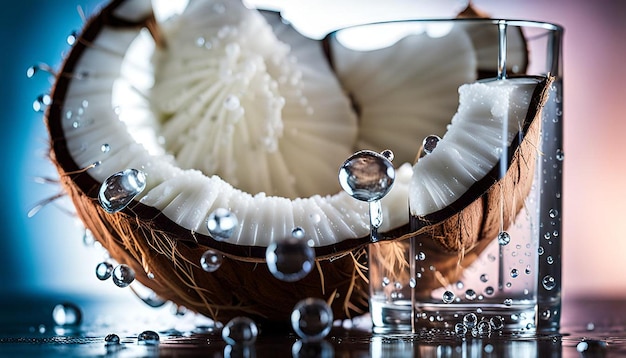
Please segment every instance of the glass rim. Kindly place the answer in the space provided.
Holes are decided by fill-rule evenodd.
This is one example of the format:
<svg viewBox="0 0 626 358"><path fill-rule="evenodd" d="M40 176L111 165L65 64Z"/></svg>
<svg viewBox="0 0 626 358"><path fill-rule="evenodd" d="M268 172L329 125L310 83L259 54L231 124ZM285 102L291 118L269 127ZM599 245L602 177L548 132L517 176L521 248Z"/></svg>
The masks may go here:
<svg viewBox="0 0 626 358"><path fill-rule="evenodd" d="M564 27L558 24L544 21L534 20L513 19L499 18L409 18L404 19L368 22L355 24L342 27L329 32L327 36L332 36L345 30L363 28L370 26L375 26L391 24L414 23L442 23L449 22L454 23L471 22L475 23L490 24L497 26L500 25L508 25L523 28L533 28L542 29L549 31L561 33L564 31Z"/></svg>

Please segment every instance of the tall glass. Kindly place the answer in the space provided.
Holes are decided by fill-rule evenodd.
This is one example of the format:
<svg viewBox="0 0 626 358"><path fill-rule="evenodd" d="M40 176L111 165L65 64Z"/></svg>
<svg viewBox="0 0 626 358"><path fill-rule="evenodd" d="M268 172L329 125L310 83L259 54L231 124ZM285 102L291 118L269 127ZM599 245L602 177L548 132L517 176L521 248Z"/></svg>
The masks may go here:
<svg viewBox="0 0 626 358"><path fill-rule="evenodd" d="M421 180L415 169L424 156L434 157L438 141L445 142L447 126L458 107L460 85L478 82L506 81L518 76L548 83L540 102L543 108L531 121L519 124L519 133L511 137L508 126L493 133L472 133L476 142L498 140L502 143L494 168L483 177L474 178L476 182L459 198L434 210L421 214L409 199L409 224L414 236L404 241L378 242L369 246L370 309L375 331L439 328L475 334L480 325L487 331L534 332L538 330L558 330L560 313L561 259L561 182L563 158L561 46L562 28L552 24L529 21L486 19L400 21L361 25L340 30L331 35L340 42L353 41L350 51L378 58L377 68L369 68L371 74L383 73L389 77L389 92L395 85L402 86L405 96L394 105L375 107L379 111L388 111L389 122L400 113L395 108L409 102L416 108L414 120L423 122L424 132L398 133L398 140L373 150L392 148L396 156L394 164L417 161L410 186ZM456 181L452 170L448 177L436 182L446 187L446 180ZM411 143L411 138L422 144L403 146L398 143ZM460 147L459 156L469 155ZM454 163L443 164L453 168Z"/></svg>

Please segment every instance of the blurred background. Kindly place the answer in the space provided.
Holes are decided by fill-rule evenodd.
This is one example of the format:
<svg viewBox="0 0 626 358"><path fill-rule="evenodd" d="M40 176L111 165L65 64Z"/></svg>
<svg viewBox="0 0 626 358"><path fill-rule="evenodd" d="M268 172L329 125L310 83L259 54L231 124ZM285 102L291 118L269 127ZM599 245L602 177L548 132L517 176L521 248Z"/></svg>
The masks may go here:
<svg viewBox="0 0 626 358"><path fill-rule="evenodd" d="M622 136L626 131L626 68L623 64L626 57L626 23L623 17L626 10L626 2L609 0L594 1L576 0L475 0L475 6L495 17L539 20L557 23L565 27L564 54L564 98L565 152L563 243L564 296L601 295L626 298L626 222L624 215L626 163L626 141ZM0 185L0 224L5 229L0 240L0 296L7 298L42 294L55 296L92 295L103 297L131 297L130 291L116 288L110 281L101 282L94 277L95 265L104 259L104 252L91 245L84 245L82 225L64 211L68 206L61 201L45 207L34 217L28 218L27 213L38 202L56 194L60 189L58 185L41 183L37 178L56 178L56 172L46 159L47 139L42 113L33 111L33 102L40 94L49 93L53 77L41 72L29 80L26 75L28 66L43 63L58 69L64 54L70 47L65 39L73 32L80 30L84 21L79 13L92 14L102 2L95 0L25 0L16 2L0 13L0 21L3 53L0 59L5 73L0 95L2 128L0 142L6 150L0 151L3 173ZM248 3L284 8L286 17L305 33L316 37L342 25L375 20L428 17L452 17L467 4L463 1L383 0L279 0L269 1L255 0Z"/></svg>

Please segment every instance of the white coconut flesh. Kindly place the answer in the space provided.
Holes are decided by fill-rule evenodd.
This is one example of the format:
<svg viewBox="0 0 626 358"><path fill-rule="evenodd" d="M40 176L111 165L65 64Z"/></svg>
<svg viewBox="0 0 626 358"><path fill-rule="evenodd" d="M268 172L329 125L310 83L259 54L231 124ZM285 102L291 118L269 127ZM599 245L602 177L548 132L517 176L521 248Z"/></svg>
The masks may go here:
<svg viewBox="0 0 626 358"><path fill-rule="evenodd" d="M226 244L266 247L270 242L289 236L294 227L302 227L315 247L331 247L341 241L366 237L369 233L369 206L340 191L337 176L339 166L352 152L362 149L386 150L397 142L394 135L409 132L400 145L391 149L402 157L394 160L397 169L394 187L382 201L384 221L378 231L383 233L408 224L409 185L416 184L412 166L402 162L413 160L425 135L444 132L455 106L449 91L476 77L476 57L469 36L455 29L445 38L446 47L439 42L423 55L433 43L426 33L417 34L363 60L345 48L331 49L336 75L329 66L319 42L307 39L285 24L267 24L275 15L263 16L237 2L191 1L184 12L157 24L166 46L159 47L146 28L103 26L75 63L61 106L62 128L69 154L78 168L89 168L87 174L100 183L113 174L132 167L146 173L146 189L135 199L145 206L155 209L195 238L196 233L211 238L206 226L207 218L216 208L226 208L237 216L239 224ZM114 11L117 18L136 22L152 13L148 0L127 0ZM403 75L385 71L372 77L368 63L381 69L392 56L401 65L428 63L411 71L410 81L402 83ZM401 89L398 102L373 101L390 77ZM371 109L365 107L359 123L344 85L365 101L373 100ZM431 78L417 72L429 72L428 67L443 68L441 76ZM404 95L430 98L425 105L412 102ZM410 84L425 82L428 86L413 90ZM417 113L425 120L410 120Z"/></svg>
<svg viewBox="0 0 626 358"><path fill-rule="evenodd" d="M410 212L412 216L424 216L446 208L460 198L475 183L481 180L499 163L506 163L508 159L508 148L524 126L533 94L541 79L521 77L501 80L495 80L464 85L459 88L459 107L451 122L450 126L433 151L423 157L414 165L409 191Z"/></svg>

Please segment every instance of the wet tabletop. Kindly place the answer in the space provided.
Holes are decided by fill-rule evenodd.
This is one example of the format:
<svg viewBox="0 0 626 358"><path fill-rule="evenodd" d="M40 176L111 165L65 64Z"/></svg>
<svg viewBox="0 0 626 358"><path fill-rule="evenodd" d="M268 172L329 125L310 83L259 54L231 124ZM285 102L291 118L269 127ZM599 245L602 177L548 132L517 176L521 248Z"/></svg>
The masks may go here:
<svg viewBox="0 0 626 358"><path fill-rule="evenodd" d="M336 322L328 336L320 342L305 343L288 327L259 327L260 333L255 343L248 346L229 345L222 338L220 331L210 320L171 306L150 308L138 302L74 297L71 303L79 308L82 323L77 326L58 326L53 319L52 313L55 306L68 300L48 297L6 297L2 298L0 313L0 357L17 357L40 356L44 357L103 356L126 357L149 356L182 357L193 356L216 357L242 356L253 357L333 357L507 357L609 357L626 356L626 300L602 298L574 299L565 300L561 332L530 336L493 334L489 336L460 338L451 334L437 334L429 331L416 334L372 334L367 315L351 321ZM112 333L119 337L119 344L106 345ZM158 336L150 340L150 332L158 332Z"/></svg>

